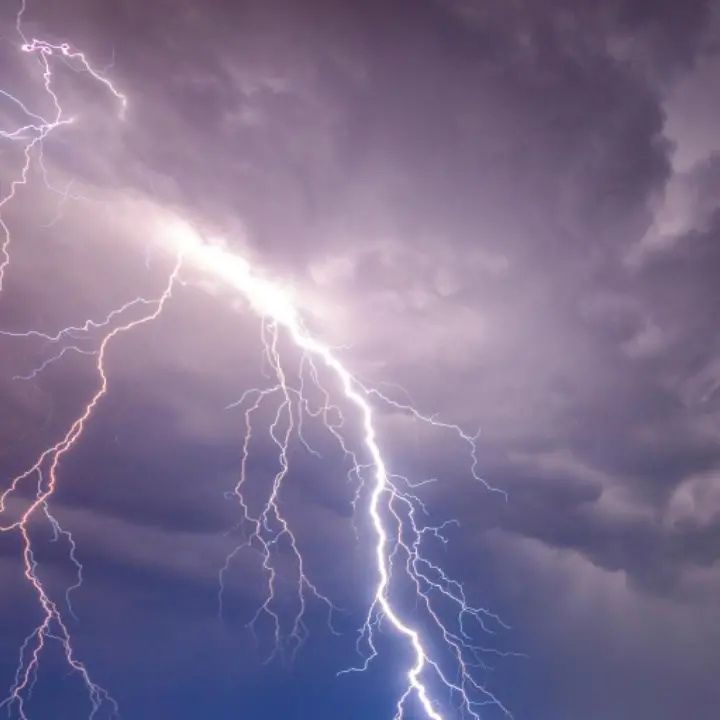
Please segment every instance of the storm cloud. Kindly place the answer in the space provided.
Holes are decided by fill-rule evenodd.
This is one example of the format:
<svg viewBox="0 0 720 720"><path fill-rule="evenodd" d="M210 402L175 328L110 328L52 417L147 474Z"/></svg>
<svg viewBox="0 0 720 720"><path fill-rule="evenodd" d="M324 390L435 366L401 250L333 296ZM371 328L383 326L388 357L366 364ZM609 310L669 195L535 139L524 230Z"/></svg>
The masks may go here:
<svg viewBox="0 0 720 720"><path fill-rule="evenodd" d="M717 701L720 516L720 303L720 139L715 128L718 8L710 1L538 2L488 0L191 2L45 2L29 2L25 27L84 48L130 98L126 116L81 73L63 73L64 99L80 120L46 143L45 162L54 193L35 178L4 211L14 237L0 310L2 330L57 329L107 312L138 295L154 297L161 291L169 264L162 240L181 221L247 255L269 275L291 285L309 322L367 382L471 431L478 427L482 478L507 493L507 501L468 478L466 458L446 434L428 434L397 412L380 415L384 446L398 470L437 479L421 495L440 517L456 517L446 564L479 602L501 615L514 628L498 642L529 657L502 661L491 684L518 719L713 718ZM244 559L232 572L230 631L216 624L216 576L232 541L233 509L224 498L237 474L243 415L224 408L262 378L259 322L242 302L199 278L190 279L158 322L120 340L109 355L110 391L82 443L63 464L57 514L74 533L89 573L76 599L88 626L79 640L131 717L194 716L206 696L181 687L203 683L215 717L232 717L241 705L260 717L337 716L334 657L343 665L353 651L323 640L322 617L308 651L319 672L261 669L244 629L259 594L259 567ZM33 380L15 380L47 355L44 345L0 336L2 477L13 477L44 444L57 438L94 388L91 359L72 353ZM355 614L371 594L366 552L353 541L352 491L341 474L307 460L291 492L292 514L316 577ZM16 617L27 617L16 542L0 542L0 575L5 586L1 678L12 678ZM393 683L371 674L361 687L377 693L377 707L356 702L343 717L391 716ZM29 86L32 68L4 41L0 58L15 89ZM130 631L103 639L102 603L125 614ZM175 642L199 663L143 649L153 631L156 645ZM281 676L297 708L275 706L252 687L277 692ZM9 148L0 170L5 188L22 160ZM60 587L71 567L50 550L47 562ZM158 706L144 702L152 688L144 673L158 673ZM2 36L12 37L15 10L4 10ZM259 447L258 475L269 467L269 447ZM11 119L12 109L0 103L0 121Z"/></svg>

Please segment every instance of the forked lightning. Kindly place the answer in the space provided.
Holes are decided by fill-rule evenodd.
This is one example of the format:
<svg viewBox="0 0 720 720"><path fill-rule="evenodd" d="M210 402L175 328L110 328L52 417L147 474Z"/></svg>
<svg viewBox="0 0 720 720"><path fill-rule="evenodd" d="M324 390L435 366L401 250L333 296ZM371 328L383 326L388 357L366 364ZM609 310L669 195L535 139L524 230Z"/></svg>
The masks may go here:
<svg viewBox="0 0 720 720"><path fill-rule="evenodd" d="M33 377L71 352L94 355L98 383L81 413L56 443L44 450L24 472L5 483L0 498L0 532L17 532L22 539L25 576L35 592L43 616L21 646L17 672L8 696L0 705L22 720L28 720L33 687L48 643L60 643L69 668L83 679L89 696L89 718L115 716L119 708L107 691L92 680L85 664L75 654L65 613L72 613L69 592L62 602L53 598L37 572L32 533L42 518L56 535L67 538L78 577L70 590L78 590L82 580L81 550L52 513L51 506L63 459L81 439L83 431L110 386L105 361L114 344L133 329L157 319L177 289L184 268L202 272L243 296L261 319L264 355L273 377L267 388L249 390L233 406L243 407L246 426L240 476L231 494L239 502L244 538L220 570L220 603L234 557L246 548L258 552L267 580L267 597L249 624L254 628L261 617L269 618L273 627L275 653L296 652L307 634L304 618L308 601L324 603L332 620L337 608L308 576L299 546L279 499L290 468L290 443L298 438L308 452L318 455L303 433L303 421L320 420L342 450L358 487L354 507L369 523L377 584L356 645L362 656L358 666L340 673L362 672L380 651L378 631L385 626L411 654L404 689L398 697L395 720L408 716L412 699L430 720L470 717L479 720L483 707L492 706L509 716L505 707L479 680L487 653L503 654L476 644L478 631L492 632L491 626L505 627L494 614L470 604L460 583L450 578L426 553L447 540L445 531L452 521L436 527L425 521L430 516L418 495L421 483L391 473L377 431L376 413L381 406L454 434L467 445L470 476L483 483L477 472L476 439L455 425L444 423L395 401L359 381L333 351L308 331L290 296L242 258L218 244L209 244L187 224L175 239L175 262L166 284L154 298L136 298L104 317L57 331L2 332L5 338L41 336L55 349L45 361L17 379ZM33 102L0 90L0 103L10 103L24 119L18 127L0 128L0 141L20 144L23 159L19 172L0 199L0 289L11 268L13 242L5 214L20 191L30 183L34 162L47 182L43 158L46 141L74 119L65 115L55 80L59 60L80 72L77 78L103 85L123 115L128 108L128 98L80 52L67 43L54 44L26 36L23 25L25 0L17 12L17 44L40 76L53 113L48 118L30 108ZM253 513L244 495L251 440L259 411L266 404L275 409L267 431L277 453L279 471L269 479L262 511ZM294 609L276 595L279 561L290 557L296 579ZM355 438L342 414L352 412L361 429ZM290 340L295 352L282 354L281 346ZM415 596L408 605L407 588Z"/></svg>

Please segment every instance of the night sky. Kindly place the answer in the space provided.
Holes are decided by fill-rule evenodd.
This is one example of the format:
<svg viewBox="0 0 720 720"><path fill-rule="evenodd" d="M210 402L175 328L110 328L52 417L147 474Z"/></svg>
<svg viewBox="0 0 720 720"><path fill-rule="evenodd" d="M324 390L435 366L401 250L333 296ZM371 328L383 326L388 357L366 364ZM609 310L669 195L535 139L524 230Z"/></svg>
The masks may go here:
<svg viewBox="0 0 720 720"><path fill-rule="evenodd" d="M452 519L445 543L429 537L428 556L464 585L467 601L501 617L473 639L486 648L475 677L519 720L716 720L720 703L720 17L720 5L709 0L147 0L27 0L24 35L75 47L128 98L125 113L107 87L59 56L52 59L57 96L72 124L55 129L33 156L26 183L0 211L11 236L0 304L0 491L70 430L99 386L97 350L112 324L52 341L17 335L32 329L48 335L104 317L137 297L157 299L167 284L180 227L241 256L291 295L309 327L365 385L478 437L476 477L463 439L381 402L376 404L378 439L391 471L425 484L415 490L434 525ZM308 577L337 608L329 628L327 606L310 597L304 618L309 636L297 653L276 653L267 614L251 630L248 625L265 600L266 580L256 548L239 552L230 563L219 613L219 572L243 538L238 502L229 495L238 481L246 428L242 408L227 408L251 388L270 386L261 320L248 299L200 268L188 267L157 320L115 337L104 360L109 385L80 438L60 462L51 513L73 538L84 581L77 590L68 534L57 537L41 509L28 522L40 579L66 620L78 658L129 719L392 720L411 659L406 643L384 622L377 635L379 653L365 673L337 674L361 661L355 646L378 580L366 490L352 509L357 485L334 439L308 418L305 436L323 457L312 455L295 435L279 501L294 530ZM16 530L0 534L0 702L13 684L23 640L43 618L37 596L23 574L22 535ZM12 95L36 115L53 116L37 55L22 53L15 23L21 0L5 0L0 18L0 134L28 122ZM27 720L85 720L92 709L81 681L65 662L58 642L49 637L25 713ZM247 472L250 502L257 503L278 472L278 451L267 431L273 408L258 416ZM0 136L0 199L23 171L23 141ZM285 636L294 618L292 557L287 542L277 546L283 574L277 607ZM37 494L37 478L23 483L0 510L0 527L14 523ZM427 625L411 587L400 583L395 602L422 631ZM352 408L339 400L349 440L359 448L362 427ZM436 694L444 720L469 718L445 692ZM291 372L298 372L299 355L286 336L279 343ZM500 707L481 710L483 720L505 718ZM405 720L427 717L410 701ZM439 605L443 621L453 622L452 606Z"/></svg>

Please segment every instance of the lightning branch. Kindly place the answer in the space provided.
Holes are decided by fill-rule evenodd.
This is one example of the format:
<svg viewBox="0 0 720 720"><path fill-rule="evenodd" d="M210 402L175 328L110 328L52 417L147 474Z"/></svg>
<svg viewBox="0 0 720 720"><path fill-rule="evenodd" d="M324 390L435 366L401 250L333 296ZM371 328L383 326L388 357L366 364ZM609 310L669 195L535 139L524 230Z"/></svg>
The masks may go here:
<svg viewBox="0 0 720 720"><path fill-rule="evenodd" d="M365 671L381 651L378 635L385 630L407 652L408 666L398 668L404 687L398 696L394 720L410 719L412 701L429 720L480 719L489 706L509 716L508 710L480 679L487 671L487 657L503 654L476 639L506 627L496 615L470 602L461 583L450 577L435 560L433 549L448 543L447 531L456 521L434 524L420 494L421 483L390 470L376 421L382 409L401 413L461 440L467 448L469 476L484 484L478 472L477 437L393 399L360 381L332 349L308 331L290 295L226 245L209 243L188 226L176 236L173 268L154 298L136 297L104 316L58 330L31 329L25 332L0 332L8 341L34 337L44 339L48 353L41 363L15 378L19 382L33 378L71 353L95 357L95 386L82 410L63 435L30 463L25 471L0 485L0 532L20 535L24 576L35 593L41 618L22 643L12 687L0 706L21 720L31 720L32 693L49 643L61 646L68 669L81 678L87 690L89 719L118 716L120 709L107 690L95 682L74 648L67 617L75 618L70 595L82 586L82 550L52 512L53 495L59 484L63 458L82 440L83 431L111 386L106 367L107 356L122 338L140 326L157 320L174 295L185 267L200 271L244 297L261 322L264 361L270 378L266 387L250 389L227 407L242 409L245 429L238 480L229 493L238 505L242 538L219 571L219 606L222 614L226 579L236 557L245 551L257 555L266 580L266 597L248 623L253 632L263 618L271 623L274 649L268 660L280 655L294 657L309 634L304 618L310 602L326 608L331 632L338 608L310 577L292 525L283 512L282 496L291 466L290 444L297 438L309 453L322 458L305 435L304 423L318 420L341 450L348 466L348 478L357 484L353 507L372 531L371 554L375 579L371 602L357 636L358 663L337 673L346 675ZM103 87L126 119L129 99L78 50L68 43L54 44L26 35L22 22L26 8L22 0L16 16L17 46L39 78L52 111L46 116L25 100L0 88L0 102L9 103L23 119L16 127L0 128L1 142L19 144L23 163L0 200L0 291L11 266L13 239L5 214L21 191L32 182L34 163L44 184L49 183L44 161L45 143L76 119L65 114L55 80L59 63L78 72L78 77ZM77 579L61 599L53 598L40 576L34 542L35 528L41 520L68 542ZM268 477L261 509L253 510L245 495L252 441L268 407L271 419L264 428L276 453L278 472ZM293 603L278 597L278 583L288 557L293 568ZM282 351L289 342L294 352Z"/></svg>

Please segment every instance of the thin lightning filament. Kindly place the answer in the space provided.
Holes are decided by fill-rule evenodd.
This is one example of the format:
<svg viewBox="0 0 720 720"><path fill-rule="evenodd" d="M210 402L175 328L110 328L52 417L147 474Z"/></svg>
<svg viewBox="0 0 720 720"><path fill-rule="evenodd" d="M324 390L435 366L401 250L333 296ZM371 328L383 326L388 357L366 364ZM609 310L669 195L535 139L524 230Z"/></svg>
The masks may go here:
<svg viewBox="0 0 720 720"><path fill-rule="evenodd" d="M115 344L141 326L157 321L180 287L184 271L200 272L244 298L260 319L264 363L270 379L266 387L250 389L227 407L243 409L244 432L239 477L228 495L239 504L242 538L219 571L219 605L222 613L227 581L237 554L248 550L258 554L268 593L248 624L256 632L261 620L269 620L273 630L273 657L289 652L293 658L308 635L305 618L309 602L326 608L331 631L336 632L333 620L341 611L311 578L292 524L283 511L282 496L291 468L291 443L298 438L307 452L321 458L307 435L307 424L319 422L345 457L348 478L358 484L352 507L368 529L375 581L371 600L356 640L361 662L338 674L364 672L381 651L379 632L384 627L407 654L407 664L398 671L404 682L396 703L395 720L409 717L411 701L417 703L424 717L434 720L469 717L478 720L486 706L510 713L478 677L487 670L486 656L506 654L478 643L477 635L506 627L496 615L469 602L462 585L433 560L455 521L433 524L421 496L424 482L415 482L391 471L377 421L383 411L395 412L452 435L466 446L469 475L495 493L478 475L477 437L389 397L359 381L334 350L308 331L291 295L242 257L186 228L173 240L173 262L165 283L153 298L136 297L104 316L57 330L0 331L5 343L24 338L42 338L53 351L36 367L14 378L19 382L31 379L73 352L94 357L96 385L80 413L65 432L24 470L0 488L0 532L20 535L24 575L37 597L42 619L22 643L14 681L0 707L25 720L46 646L59 643L69 669L83 680L89 699L89 718L112 717L120 712L109 692L95 682L74 649L66 615L73 615L71 596L82 584L81 549L52 512L52 499L60 481L61 461L77 446L98 405L112 388L106 361ZM47 117L30 108L30 103L0 88L0 101L10 103L23 120L15 127L0 129L0 142L20 144L22 160L20 170L0 199L0 291L12 267L13 239L6 214L22 190L31 183L35 162L46 185L49 181L43 158L45 141L76 120L65 113L55 78L59 62L74 68L87 81L103 87L123 118L128 114L128 97L83 54L67 43L53 44L26 36L23 26L25 0L18 9L16 26L19 50L32 60L52 112ZM40 577L34 538L39 522L47 522L54 535L66 539L78 578L60 603ZM256 427L270 409L266 431L277 460L277 472L270 478L259 510L247 500L248 468ZM288 561L292 568L293 599L278 597Z"/></svg>

